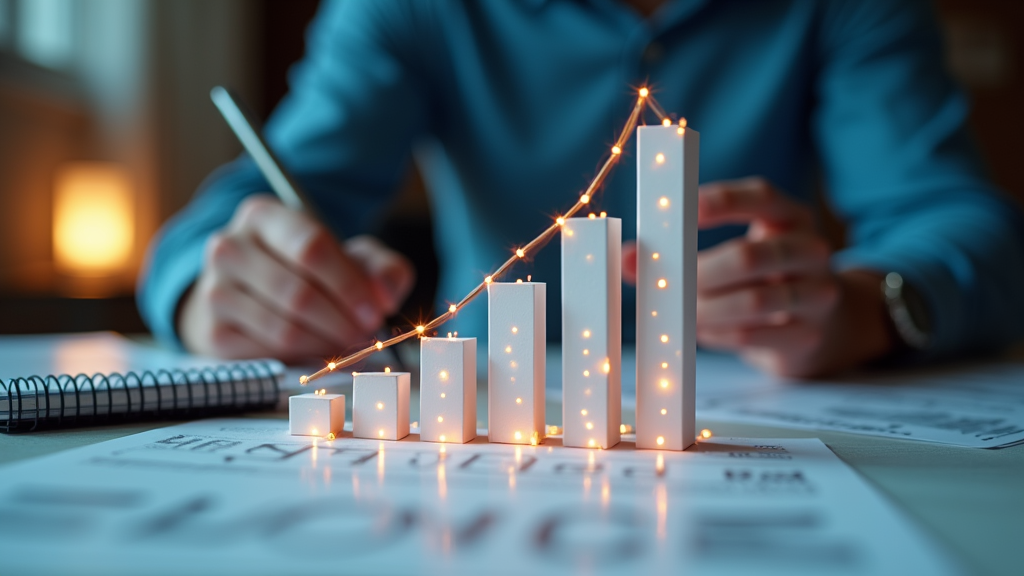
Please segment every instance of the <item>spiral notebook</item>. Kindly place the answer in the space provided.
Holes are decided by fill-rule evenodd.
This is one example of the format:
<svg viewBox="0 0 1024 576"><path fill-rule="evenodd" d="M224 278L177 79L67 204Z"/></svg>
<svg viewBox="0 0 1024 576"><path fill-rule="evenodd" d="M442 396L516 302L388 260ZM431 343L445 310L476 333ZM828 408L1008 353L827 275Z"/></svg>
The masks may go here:
<svg viewBox="0 0 1024 576"><path fill-rule="evenodd" d="M0 337L0 432L25 432L48 428L94 425L159 418L194 418L274 407L278 401L279 385L286 368L279 362L271 359L231 362L174 352L137 343L112 333Z"/></svg>

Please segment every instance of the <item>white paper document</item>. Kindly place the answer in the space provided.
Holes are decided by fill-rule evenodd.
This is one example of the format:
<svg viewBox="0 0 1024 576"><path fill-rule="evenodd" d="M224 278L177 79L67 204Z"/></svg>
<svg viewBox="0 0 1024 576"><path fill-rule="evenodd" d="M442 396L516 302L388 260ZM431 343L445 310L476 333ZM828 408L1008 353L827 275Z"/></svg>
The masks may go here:
<svg viewBox="0 0 1024 576"><path fill-rule="evenodd" d="M0 574L353 574L746 574L943 575L960 573L941 550L816 439L754 440L713 438L684 453L639 451L627 443L605 451L564 448L551 438L539 447L486 444L483 438L467 445L446 445L352 439L347 433L334 442L289 436L285 420L220 419L173 426L0 468Z"/></svg>
<svg viewBox="0 0 1024 576"><path fill-rule="evenodd" d="M829 430L908 439L979 448L997 448L1024 442L1024 363L997 362L849 377L833 381L802 382L782 381L764 375L728 356L705 354L698 359L698 417L704 420L749 423L794 428Z"/></svg>

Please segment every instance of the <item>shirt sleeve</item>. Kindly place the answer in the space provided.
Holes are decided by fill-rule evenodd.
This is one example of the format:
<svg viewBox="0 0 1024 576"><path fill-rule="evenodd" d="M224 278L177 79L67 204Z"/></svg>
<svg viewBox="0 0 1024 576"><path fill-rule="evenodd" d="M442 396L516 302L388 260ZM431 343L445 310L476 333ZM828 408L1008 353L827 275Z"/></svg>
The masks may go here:
<svg viewBox="0 0 1024 576"><path fill-rule="evenodd" d="M1024 321L1024 220L1018 207L990 184L965 127L968 110L964 95L949 78L942 64L943 49L929 5L924 1L860 0L843 3L824 3L817 98L811 129L823 162L830 203L839 216L848 223L849 247L834 257L836 269L869 269L881 272L897 271L924 296L931 315L933 338L928 357L1001 346L1021 337Z"/></svg>
<svg viewBox="0 0 1024 576"><path fill-rule="evenodd" d="M425 129L428 98L422 82L416 76L415 54L404 43L415 37L416 19L409 5L399 1L377 0L370 2L327 1L309 28L306 56L291 70L289 93L271 116L264 131L270 146L310 197L316 211L339 238L368 232L397 189L409 161L412 143ZM229 221L238 205L246 196L271 189L247 154L216 171L203 183L192 202L164 226L151 245L139 284L137 299L142 316L159 340L174 347L180 345L174 321L179 301L201 271L206 240Z"/></svg>

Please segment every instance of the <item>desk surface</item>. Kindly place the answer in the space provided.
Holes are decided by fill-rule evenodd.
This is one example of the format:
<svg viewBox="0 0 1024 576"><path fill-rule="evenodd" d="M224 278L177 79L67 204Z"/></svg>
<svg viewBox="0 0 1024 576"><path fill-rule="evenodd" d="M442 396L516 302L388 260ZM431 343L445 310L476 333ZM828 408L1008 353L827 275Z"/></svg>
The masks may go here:
<svg viewBox="0 0 1024 576"><path fill-rule="evenodd" d="M1024 528L1024 445L997 450L971 449L823 431L804 431L700 421L698 428L708 427L718 436L754 437L819 437L841 458L865 477L922 527L961 559L971 573L990 575L1021 575L1024 558L1020 551ZM12 435L0 435L0 465L112 439L168 425L174 422L152 422L146 423ZM560 422L560 405L548 402L548 422ZM250 416L287 418L286 412L255 413ZM411 403L414 419L418 419L418 402L414 397ZM634 422L634 413L624 410L623 421ZM486 390L484 386L477 400L486 407ZM486 409L479 412L486 418Z"/></svg>

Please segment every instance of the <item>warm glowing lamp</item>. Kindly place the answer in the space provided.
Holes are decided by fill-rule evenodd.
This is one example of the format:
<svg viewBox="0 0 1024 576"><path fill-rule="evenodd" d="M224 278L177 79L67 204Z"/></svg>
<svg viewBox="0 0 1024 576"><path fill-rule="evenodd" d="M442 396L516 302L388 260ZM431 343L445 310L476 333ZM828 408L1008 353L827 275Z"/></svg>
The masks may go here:
<svg viewBox="0 0 1024 576"><path fill-rule="evenodd" d="M123 272L129 264L133 253L134 235L134 204L131 183L126 170L118 164L107 162L74 162L63 165L56 174L54 196L53 244L55 262L58 269L78 276L102 276Z"/></svg>

